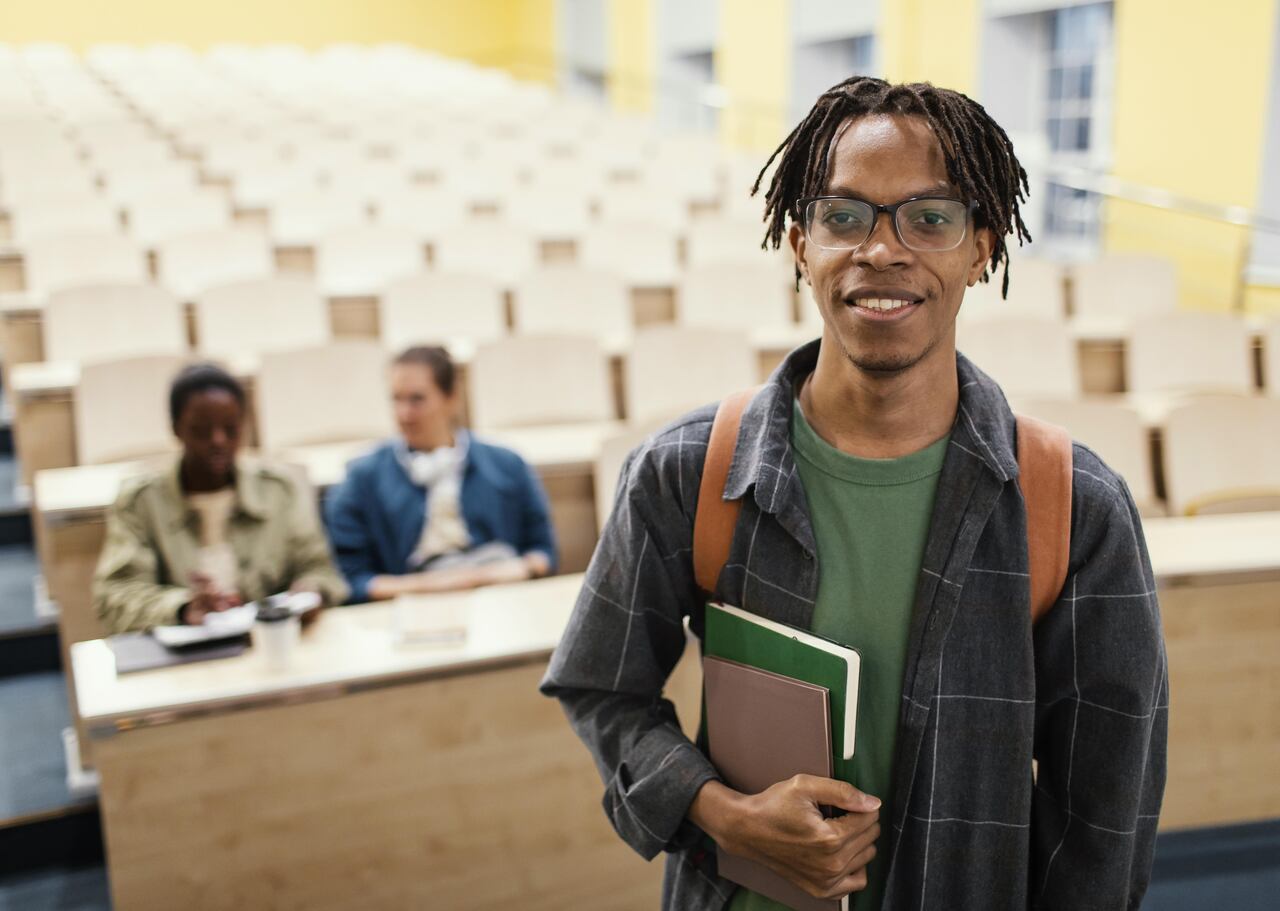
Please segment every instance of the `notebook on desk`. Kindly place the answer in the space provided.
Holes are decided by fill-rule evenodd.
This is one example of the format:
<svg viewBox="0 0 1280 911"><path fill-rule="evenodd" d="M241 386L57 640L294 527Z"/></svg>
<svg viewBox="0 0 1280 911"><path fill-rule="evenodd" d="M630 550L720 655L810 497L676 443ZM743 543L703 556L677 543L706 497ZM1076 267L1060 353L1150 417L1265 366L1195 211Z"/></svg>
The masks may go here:
<svg viewBox="0 0 1280 911"><path fill-rule="evenodd" d="M115 658L117 675L182 664L238 656L248 648L248 635L230 639L223 639L177 648L170 648L161 643L149 632L133 632L110 636L105 641Z"/></svg>

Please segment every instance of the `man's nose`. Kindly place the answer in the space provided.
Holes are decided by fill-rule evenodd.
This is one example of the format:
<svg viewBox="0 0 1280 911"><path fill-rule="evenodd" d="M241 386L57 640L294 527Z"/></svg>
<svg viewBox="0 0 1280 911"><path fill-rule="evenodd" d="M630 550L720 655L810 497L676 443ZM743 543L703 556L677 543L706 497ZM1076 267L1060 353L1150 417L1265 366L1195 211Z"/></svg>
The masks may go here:
<svg viewBox="0 0 1280 911"><path fill-rule="evenodd" d="M876 270L881 271L906 263L911 258L911 252L901 241L896 232L892 216L884 212L877 212L871 233L861 245L853 250L854 261Z"/></svg>

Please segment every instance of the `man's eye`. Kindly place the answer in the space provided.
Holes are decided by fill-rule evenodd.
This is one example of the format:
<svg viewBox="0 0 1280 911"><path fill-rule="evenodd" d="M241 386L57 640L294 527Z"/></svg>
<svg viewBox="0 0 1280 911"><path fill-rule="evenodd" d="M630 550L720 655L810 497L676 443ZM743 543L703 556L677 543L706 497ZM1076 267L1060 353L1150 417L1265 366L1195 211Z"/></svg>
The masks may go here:
<svg viewBox="0 0 1280 911"><path fill-rule="evenodd" d="M935 210L931 210L920 213L916 216L915 220L918 224L931 225L944 225L949 223L950 219L945 213Z"/></svg>

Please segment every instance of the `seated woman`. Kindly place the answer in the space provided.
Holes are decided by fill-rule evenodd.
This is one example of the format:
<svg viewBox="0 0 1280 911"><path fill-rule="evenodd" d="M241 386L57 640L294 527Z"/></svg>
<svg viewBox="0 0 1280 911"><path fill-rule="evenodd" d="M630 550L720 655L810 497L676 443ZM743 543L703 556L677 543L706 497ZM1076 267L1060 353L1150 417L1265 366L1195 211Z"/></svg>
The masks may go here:
<svg viewBox="0 0 1280 911"><path fill-rule="evenodd" d="M455 590L546 575L555 567L555 546L545 493L530 467L513 451L479 441L455 426L458 408L454 365L445 349L437 347L413 347L398 356L392 363L390 381L399 436L349 464L345 481L331 490L326 501L326 518L337 561L350 586L353 601L388 599L400 594Z"/></svg>
<svg viewBox="0 0 1280 911"><path fill-rule="evenodd" d="M348 588L334 566L310 489L285 469L237 459L245 410L245 392L234 378L217 366L202 363L182 369L170 388L170 412L173 429L182 446L181 456L168 469L126 482L108 514L106 538L94 578L94 605L109 634L146 629L159 625L202 622L206 614L287 590L316 592L325 604L340 604L347 598Z"/></svg>

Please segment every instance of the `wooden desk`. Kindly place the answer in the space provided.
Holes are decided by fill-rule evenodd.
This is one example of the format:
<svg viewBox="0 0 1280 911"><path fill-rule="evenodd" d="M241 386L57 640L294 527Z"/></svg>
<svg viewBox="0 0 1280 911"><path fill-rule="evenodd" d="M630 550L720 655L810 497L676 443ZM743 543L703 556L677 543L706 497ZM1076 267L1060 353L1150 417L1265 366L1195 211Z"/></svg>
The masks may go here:
<svg viewBox="0 0 1280 911"><path fill-rule="evenodd" d="M0 296L0 349L7 369L19 364L44 360L43 323L43 308L24 292L10 292Z"/></svg>
<svg viewBox="0 0 1280 911"><path fill-rule="evenodd" d="M21 481L30 487L37 472L45 469L70 467L77 464L74 418L74 392L79 380L79 366L73 363L36 361L10 365L8 369L10 400L14 416L13 432L15 448L21 470Z"/></svg>
<svg viewBox="0 0 1280 911"><path fill-rule="evenodd" d="M1170 671L1171 696L1167 787L1161 821L1162 829L1237 823L1280 816L1280 781L1274 773L1275 757L1280 754L1280 512L1268 513L1147 519L1143 525L1158 586Z"/></svg>
<svg viewBox="0 0 1280 911"><path fill-rule="evenodd" d="M465 604L470 620L468 641L459 647L396 646L391 633L391 609L386 605L328 610L305 635L293 669L269 675L252 655L119 677L104 641L76 644L72 659L82 712L94 742L113 901L116 907L219 909L283 907L316 909L494 908L508 905L534 909L650 909L659 902L661 866L642 862L615 836L600 807L601 782L587 752L570 730L558 705L535 690L567 618L581 580L559 577L444 597ZM668 689L687 727L697 723L699 683L695 650L689 649Z"/></svg>

